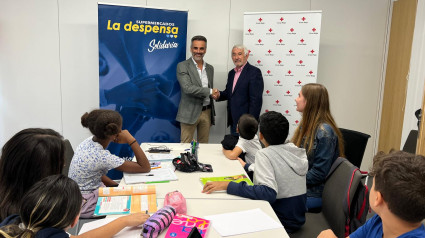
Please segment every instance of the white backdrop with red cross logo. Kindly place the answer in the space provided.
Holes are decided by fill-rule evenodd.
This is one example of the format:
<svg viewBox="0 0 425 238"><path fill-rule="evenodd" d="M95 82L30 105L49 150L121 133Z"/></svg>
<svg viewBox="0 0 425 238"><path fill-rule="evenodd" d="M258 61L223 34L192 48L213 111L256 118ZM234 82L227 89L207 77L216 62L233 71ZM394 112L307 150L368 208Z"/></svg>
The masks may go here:
<svg viewBox="0 0 425 238"><path fill-rule="evenodd" d="M296 105L295 100L303 85L316 82L318 63L322 11L310 11L298 12L275 12L253 13L244 13L244 45L248 48L250 53L248 60L251 64L256 66L261 69L264 81L263 104L261 113L269 111L277 111L282 113L288 120L290 124L290 133L289 140L300 121L301 117L300 113L296 111Z"/></svg>

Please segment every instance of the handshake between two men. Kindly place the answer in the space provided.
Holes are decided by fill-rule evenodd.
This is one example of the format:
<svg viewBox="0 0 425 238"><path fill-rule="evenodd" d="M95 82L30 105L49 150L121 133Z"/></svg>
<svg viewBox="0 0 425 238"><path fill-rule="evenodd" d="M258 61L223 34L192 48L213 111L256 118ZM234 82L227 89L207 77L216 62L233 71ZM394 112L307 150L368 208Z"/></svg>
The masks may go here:
<svg viewBox="0 0 425 238"><path fill-rule="evenodd" d="M218 100L220 96L220 93L218 89L214 88L213 87L211 96L214 100Z"/></svg>

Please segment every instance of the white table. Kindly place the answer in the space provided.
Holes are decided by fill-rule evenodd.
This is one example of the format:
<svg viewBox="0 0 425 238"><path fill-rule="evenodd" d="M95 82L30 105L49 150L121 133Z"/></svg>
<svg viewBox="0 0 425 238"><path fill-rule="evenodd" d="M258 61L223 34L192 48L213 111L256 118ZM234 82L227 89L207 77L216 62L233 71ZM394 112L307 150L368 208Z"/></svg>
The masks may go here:
<svg viewBox="0 0 425 238"><path fill-rule="evenodd" d="M253 200L249 199L245 200L241 200L209 199L186 199L187 209L187 214L193 216L202 218L206 216L211 215L233 212L249 210L256 208L259 208L273 219L279 222L279 220L269 203L267 201L259 200ZM284 238L289 237L287 233L283 227L278 229L266 230L261 232L249 233L233 236L230 238L260 238L258 237L267 238ZM223 237L211 226L208 230L206 238L214 238ZM164 199L158 199L158 209L163 207L163 203ZM159 238L163 238L168 231L164 231L164 232L160 234ZM256 219L254 216L252 219Z"/></svg>
<svg viewBox="0 0 425 238"><path fill-rule="evenodd" d="M201 163L211 164L214 172L196 172L188 173L177 171L175 171L179 181L171 181L167 183L154 183L157 191L157 198L165 198L165 195L169 192L179 190L185 198L212 199L227 199L246 200L246 198L241 197L228 194L225 192L217 192L210 194L201 193L203 187L200 181L200 177L215 177L228 176L242 174L246 174L246 172L237 160L230 160L225 157L222 152L222 148L221 144L200 144L198 158ZM171 152L175 157L186 151L183 151L191 146L190 144L170 143L152 144L154 143L145 143L141 145L143 151L147 151L149 147L160 145L165 145L173 150ZM119 186L126 186L124 179L122 179ZM164 163L172 163L170 162L161 162ZM131 184L134 185L142 185L140 184Z"/></svg>
<svg viewBox="0 0 425 238"><path fill-rule="evenodd" d="M211 164L213 168L213 173L203 172L186 173L177 171L178 181L171 181L168 183L156 183L158 209L163 207L164 200L166 193L177 190L181 192L186 199L187 207L187 214L198 217L203 217L211 215L249 210L259 208L273 219L279 221L277 216L268 202L260 200L253 200L237 196L227 194L226 192L217 192L210 194L206 194L202 193L202 185L199 179L201 177L213 177L246 174L243 168L237 160L229 160L223 155L221 144L200 144L199 152L198 156L201 163ZM284 228L269 230L259 232L243 234L231 237L243 237L250 238L265 237L269 238L278 237L289 237ZM165 145L172 150L171 152L175 157L190 147L190 144L172 143L145 143L140 146L145 152L150 147L161 145ZM207 238L221 237L212 226L207 233ZM120 186L126 186L124 179L120 182ZM159 237L165 237L166 230ZM134 185L142 185L140 184L131 184Z"/></svg>

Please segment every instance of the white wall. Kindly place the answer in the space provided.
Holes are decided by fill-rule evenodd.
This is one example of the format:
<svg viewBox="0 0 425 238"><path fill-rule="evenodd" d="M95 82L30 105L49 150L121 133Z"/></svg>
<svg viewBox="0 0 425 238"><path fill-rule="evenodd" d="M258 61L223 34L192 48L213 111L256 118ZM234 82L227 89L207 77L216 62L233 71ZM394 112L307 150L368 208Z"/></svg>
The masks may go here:
<svg viewBox="0 0 425 238"><path fill-rule="evenodd" d="M98 107L98 55L97 22L97 0L35 0L30 3L20 1L0 1L0 131L0 147L12 135L22 128L33 126L50 127L60 131L75 146L90 134L80 125L80 116L85 112ZM331 96L332 111L340 127L357 130L375 136L379 93L385 44L386 24L388 16L389 0L368 1L306 0L293 1L287 0L218 0L214 1L198 0L161 0L131 1L116 0L106 2L113 3L185 10L189 10L188 35L188 43L193 35L202 34L208 38L208 51L204 59L215 67L215 86L224 90L228 70L233 67L230 57L230 51L233 45L242 42L243 22L243 12L306 10L322 10L322 35L320 48L318 82L326 85ZM217 125L212 128L210 142L217 143L221 140L226 130L226 103L217 103ZM374 137L371 137L365 156L365 163L362 167L367 168L373 153Z"/></svg>
<svg viewBox="0 0 425 238"><path fill-rule="evenodd" d="M18 0L16 1L0 1L0 8L0 134L0 147L16 132L27 127L49 127L62 132L61 109L61 89L59 43L57 3L55 0L32 1Z"/></svg>

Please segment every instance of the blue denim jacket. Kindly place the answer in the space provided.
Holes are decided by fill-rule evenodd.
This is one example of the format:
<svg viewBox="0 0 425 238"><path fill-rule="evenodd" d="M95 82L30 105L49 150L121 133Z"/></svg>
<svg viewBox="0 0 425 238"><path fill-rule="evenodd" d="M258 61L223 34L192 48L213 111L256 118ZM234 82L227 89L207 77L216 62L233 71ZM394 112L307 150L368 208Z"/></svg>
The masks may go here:
<svg viewBox="0 0 425 238"><path fill-rule="evenodd" d="M321 197L323 192L324 184L327 175L333 163L339 156L338 137L330 125L323 123L318 128L314 139L314 143L311 152L307 155L309 163L308 170L306 177L307 183L307 197Z"/></svg>

